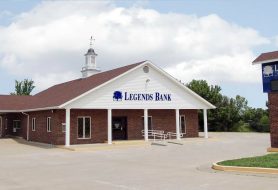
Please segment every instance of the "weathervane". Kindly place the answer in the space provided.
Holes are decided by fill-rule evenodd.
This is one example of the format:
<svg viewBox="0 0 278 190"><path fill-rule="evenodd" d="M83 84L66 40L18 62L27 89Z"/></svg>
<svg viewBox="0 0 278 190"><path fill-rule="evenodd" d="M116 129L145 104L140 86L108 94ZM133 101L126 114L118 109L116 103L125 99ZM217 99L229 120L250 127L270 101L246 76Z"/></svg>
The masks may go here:
<svg viewBox="0 0 278 190"><path fill-rule="evenodd" d="M93 42L94 41L96 40L92 38L94 37L91 36L90 41L90 48L92 48Z"/></svg>

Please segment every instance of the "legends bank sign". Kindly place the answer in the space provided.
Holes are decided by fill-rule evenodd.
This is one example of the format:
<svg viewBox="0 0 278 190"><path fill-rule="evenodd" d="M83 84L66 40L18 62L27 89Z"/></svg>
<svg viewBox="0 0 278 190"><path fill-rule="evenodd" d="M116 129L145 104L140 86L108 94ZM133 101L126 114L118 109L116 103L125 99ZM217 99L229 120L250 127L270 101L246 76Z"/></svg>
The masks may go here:
<svg viewBox="0 0 278 190"><path fill-rule="evenodd" d="M114 91L113 96L113 101L171 101L171 94L159 93L160 92L148 93L133 93L118 91Z"/></svg>
<svg viewBox="0 0 278 190"><path fill-rule="evenodd" d="M269 92L273 91L271 89L271 81L278 80L278 62L274 62L272 63L267 63L262 65L262 71L263 87L263 91L265 92Z"/></svg>

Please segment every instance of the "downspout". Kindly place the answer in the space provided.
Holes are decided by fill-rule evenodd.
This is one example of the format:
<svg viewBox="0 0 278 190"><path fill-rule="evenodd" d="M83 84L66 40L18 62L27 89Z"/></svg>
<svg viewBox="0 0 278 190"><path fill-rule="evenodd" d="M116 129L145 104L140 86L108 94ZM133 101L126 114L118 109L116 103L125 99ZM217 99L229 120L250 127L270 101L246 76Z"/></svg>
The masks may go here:
<svg viewBox="0 0 278 190"><path fill-rule="evenodd" d="M27 141L29 141L29 114L22 112L22 114L27 116Z"/></svg>

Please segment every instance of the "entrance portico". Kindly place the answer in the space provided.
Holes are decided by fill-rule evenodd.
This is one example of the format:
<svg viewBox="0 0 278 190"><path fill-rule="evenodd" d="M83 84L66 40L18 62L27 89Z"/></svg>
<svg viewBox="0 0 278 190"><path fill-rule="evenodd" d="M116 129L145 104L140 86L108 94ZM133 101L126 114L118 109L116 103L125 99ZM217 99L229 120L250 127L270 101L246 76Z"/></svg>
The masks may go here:
<svg viewBox="0 0 278 190"><path fill-rule="evenodd" d="M100 143L106 142L111 145L113 141L113 130L114 132L116 127L115 124L121 122L123 118L127 118L122 122L126 124L126 140L136 140L145 139L145 141L148 141L150 137L144 132L150 130L157 130L164 131L165 135L167 132L176 133L183 133L183 137L198 137L198 114L197 110L179 109L156 109L67 109L71 112L64 115L70 117L65 119L66 121L70 121L69 126L66 125L66 142L66 146L70 146L70 144L77 144ZM78 136L77 132L78 128L77 118L83 117L85 116L91 118L91 127L90 134L91 138L77 138ZM180 115L185 118L185 131L181 131ZM121 131L121 124L119 124L116 132L119 134ZM174 138L180 139L175 136ZM178 125L178 131L176 130ZM143 130L144 134L141 134Z"/></svg>

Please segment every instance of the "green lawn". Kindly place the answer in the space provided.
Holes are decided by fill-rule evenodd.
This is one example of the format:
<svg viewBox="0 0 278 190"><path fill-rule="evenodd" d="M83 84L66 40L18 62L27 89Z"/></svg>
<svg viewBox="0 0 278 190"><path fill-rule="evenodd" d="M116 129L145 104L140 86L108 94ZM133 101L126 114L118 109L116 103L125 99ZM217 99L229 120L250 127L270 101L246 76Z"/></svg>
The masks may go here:
<svg viewBox="0 0 278 190"><path fill-rule="evenodd" d="M278 168L278 153L271 153L273 154L268 154L263 156L251 157L238 159L232 160L228 160L217 163L220 165L227 166L233 166L250 167L256 167L273 168Z"/></svg>

